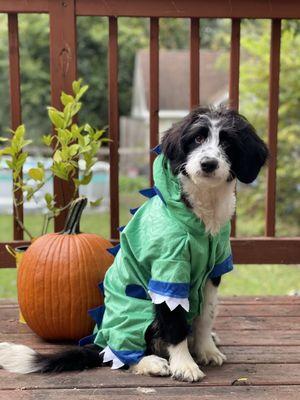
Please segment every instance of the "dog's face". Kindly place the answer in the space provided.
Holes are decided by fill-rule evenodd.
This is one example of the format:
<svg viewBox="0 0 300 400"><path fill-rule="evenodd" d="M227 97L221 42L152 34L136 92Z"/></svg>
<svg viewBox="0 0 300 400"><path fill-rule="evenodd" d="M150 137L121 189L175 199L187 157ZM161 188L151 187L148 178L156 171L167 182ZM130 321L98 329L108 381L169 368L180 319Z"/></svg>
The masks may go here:
<svg viewBox="0 0 300 400"><path fill-rule="evenodd" d="M162 141L162 151L170 161L172 170L174 174L182 173L190 179L197 185L215 186L235 178L244 183L252 183L267 160L268 152L266 145L258 136L254 128L245 118L235 111L222 108L215 109L199 108L194 110L181 121L173 125L166 133Z"/></svg>

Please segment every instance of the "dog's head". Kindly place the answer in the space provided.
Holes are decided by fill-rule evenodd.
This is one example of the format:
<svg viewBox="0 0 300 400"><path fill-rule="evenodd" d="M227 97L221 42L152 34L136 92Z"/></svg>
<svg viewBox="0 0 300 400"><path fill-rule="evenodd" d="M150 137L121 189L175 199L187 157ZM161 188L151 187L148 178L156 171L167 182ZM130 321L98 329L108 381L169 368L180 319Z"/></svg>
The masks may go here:
<svg viewBox="0 0 300 400"><path fill-rule="evenodd" d="M223 108L197 108L191 112L182 120L172 126L165 134L162 141L162 151L170 162L172 170L175 175L181 173L187 176L197 185L216 186L225 181L230 181L235 178L244 183L250 183L255 180L261 168L265 163L268 156L267 147L257 134L254 128L247 119L235 111Z"/></svg>

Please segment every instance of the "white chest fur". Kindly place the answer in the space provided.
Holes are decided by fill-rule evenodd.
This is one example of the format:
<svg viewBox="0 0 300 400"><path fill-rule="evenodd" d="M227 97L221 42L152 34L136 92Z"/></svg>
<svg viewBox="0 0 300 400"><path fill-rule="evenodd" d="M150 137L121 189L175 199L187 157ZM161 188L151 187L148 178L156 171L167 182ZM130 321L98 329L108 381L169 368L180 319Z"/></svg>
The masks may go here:
<svg viewBox="0 0 300 400"><path fill-rule="evenodd" d="M217 234L222 226L231 218L234 213L236 204L235 189L235 185L236 181L234 180L230 182L224 182L217 186L212 187L204 185L198 186L188 178L182 175L181 177L182 188L184 193L191 205L194 213L204 222L207 232L213 235Z"/></svg>

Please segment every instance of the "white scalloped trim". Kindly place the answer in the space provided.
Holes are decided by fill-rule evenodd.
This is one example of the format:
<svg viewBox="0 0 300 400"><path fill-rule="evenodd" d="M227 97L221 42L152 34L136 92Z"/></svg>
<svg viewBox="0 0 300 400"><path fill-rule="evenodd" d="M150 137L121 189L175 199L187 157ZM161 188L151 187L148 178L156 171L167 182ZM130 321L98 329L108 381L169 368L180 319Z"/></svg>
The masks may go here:
<svg viewBox="0 0 300 400"><path fill-rule="evenodd" d="M158 294L149 290L150 291L148 291L153 303L156 304L160 304L164 302L166 302L167 305L172 312L178 305L181 305L188 313L189 309L189 302L188 298L176 298L168 296Z"/></svg>
<svg viewBox="0 0 300 400"><path fill-rule="evenodd" d="M118 369L125 365L124 364L111 350L108 345L100 353L100 354L104 354L103 361L104 363L112 361L112 365L111 369Z"/></svg>

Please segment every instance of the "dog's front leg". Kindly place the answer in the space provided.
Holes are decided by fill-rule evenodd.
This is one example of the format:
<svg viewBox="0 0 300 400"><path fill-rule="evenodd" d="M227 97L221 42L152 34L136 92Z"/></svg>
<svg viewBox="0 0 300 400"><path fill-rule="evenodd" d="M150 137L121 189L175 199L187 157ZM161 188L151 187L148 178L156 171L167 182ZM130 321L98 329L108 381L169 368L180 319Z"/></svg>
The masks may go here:
<svg viewBox="0 0 300 400"><path fill-rule="evenodd" d="M169 359L170 371L174 379L191 382L201 380L205 375L194 361L188 349L187 337L189 332L189 328L186 319L186 312L179 304L172 312L165 303L155 305L156 313L156 319L158 323L159 333L162 339L167 345L167 349L170 357Z"/></svg>
<svg viewBox="0 0 300 400"><path fill-rule="evenodd" d="M201 315L195 319L193 326L194 346L194 351L198 362L206 365L210 363L214 365L222 365L226 358L226 356L218 349L212 336L212 330L217 310L217 292L220 279L216 278L213 282L210 278L207 280L204 291L204 301Z"/></svg>

